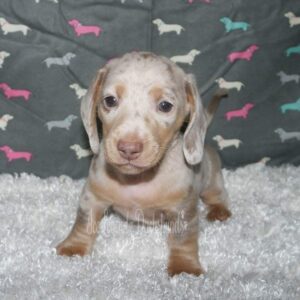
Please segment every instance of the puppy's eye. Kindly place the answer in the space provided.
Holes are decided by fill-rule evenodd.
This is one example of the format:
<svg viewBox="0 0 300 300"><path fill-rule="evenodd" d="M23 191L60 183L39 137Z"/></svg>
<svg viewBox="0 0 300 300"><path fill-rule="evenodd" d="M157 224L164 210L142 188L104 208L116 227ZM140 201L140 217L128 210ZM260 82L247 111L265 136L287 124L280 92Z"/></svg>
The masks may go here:
<svg viewBox="0 0 300 300"><path fill-rule="evenodd" d="M113 96L108 96L106 97L105 97L103 101L106 108L112 108L117 106L118 104L118 100Z"/></svg>
<svg viewBox="0 0 300 300"><path fill-rule="evenodd" d="M166 113L170 112L172 110L173 106L173 104L167 101L161 101L158 105L159 112L160 111Z"/></svg>

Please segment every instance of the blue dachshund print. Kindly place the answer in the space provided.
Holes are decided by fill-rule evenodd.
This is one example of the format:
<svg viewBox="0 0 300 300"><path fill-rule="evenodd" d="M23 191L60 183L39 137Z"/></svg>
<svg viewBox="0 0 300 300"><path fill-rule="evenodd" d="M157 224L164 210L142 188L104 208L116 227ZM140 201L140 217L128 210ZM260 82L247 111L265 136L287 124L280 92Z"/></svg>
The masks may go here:
<svg viewBox="0 0 300 300"><path fill-rule="evenodd" d="M282 113L284 113L289 110L300 111L300 98L295 102L289 103L281 105L281 107L280 108Z"/></svg>
<svg viewBox="0 0 300 300"><path fill-rule="evenodd" d="M250 26L251 25L245 22L233 22L230 18L226 17L224 17L220 19L220 23L221 21L225 26L226 31L227 33L233 30L237 30L240 29L244 31L247 31Z"/></svg>
<svg viewBox="0 0 300 300"><path fill-rule="evenodd" d="M288 57L292 55L290 54L300 54L300 44L294 47L291 47L286 50L286 56Z"/></svg>

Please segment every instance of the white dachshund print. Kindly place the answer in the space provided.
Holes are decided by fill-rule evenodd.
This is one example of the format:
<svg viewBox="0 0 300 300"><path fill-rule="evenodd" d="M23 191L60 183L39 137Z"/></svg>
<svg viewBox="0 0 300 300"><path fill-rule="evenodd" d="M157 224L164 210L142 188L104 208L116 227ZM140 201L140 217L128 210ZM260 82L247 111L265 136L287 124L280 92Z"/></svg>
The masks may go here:
<svg viewBox="0 0 300 300"><path fill-rule="evenodd" d="M218 84L220 88L229 90L232 89L237 89L235 90L239 91L245 86L242 82L238 81L227 81L223 78L219 78L215 80Z"/></svg>
<svg viewBox="0 0 300 300"><path fill-rule="evenodd" d="M0 118L0 129L4 131L5 131L9 121L13 119L13 116L8 114L6 114L1 117Z"/></svg>
<svg viewBox="0 0 300 300"><path fill-rule="evenodd" d="M157 25L158 30L160 35L164 34L165 33L174 32L178 35L180 35L183 30L185 30L181 25L173 24L167 24L160 19L155 19L154 21L153 19L153 24Z"/></svg>
<svg viewBox="0 0 300 300"><path fill-rule="evenodd" d="M179 63L185 64L192 65L195 59L195 57L201 53L202 52L196 49L194 49L185 55L175 56L174 56L170 58L172 62Z"/></svg>
<svg viewBox="0 0 300 300"><path fill-rule="evenodd" d="M75 83L71 84L69 87L73 90L74 90L77 97L79 99L83 98L86 94L87 93L87 89L82 88L79 84Z"/></svg>
<svg viewBox="0 0 300 300"><path fill-rule="evenodd" d="M239 147L242 142L241 140L237 139L225 139L220 135L215 135L217 136L213 137L213 140L217 142L218 145L220 150L223 150L225 148L232 147L239 148Z"/></svg>
<svg viewBox="0 0 300 300"><path fill-rule="evenodd" d="M300 25L300 16L296 16L293 12L287 12L284 16L288 18L290 27L293 27L297 25Z"/></svg>
<svg viewBox="0 0 300 300"><path fill-rule="evenodd" d="M28 26L19 24L15 24L9 23L6 19L1 17L0 20L0 26L2 30L4 35L6 35L9 33L13 33L20 32L24 35L26 36L29 30L31 30Z"/></svg>
<svg viewBox="0 0 300 300"><path fill-rule="evenodd" d="M258 161L257 164L262 164L260 165L266 166L266 164L272 159L269 157L264 157Z"/></svg>
<svg viewBox="0 0 300 300"><path fill-rule="evenodd" d="M5 60L7 58L10 56L10 53L9 53L5 51L0 51L0 69L2 68Z"/></svg>
<svg viewBox="0 0 300 300"><path fill-rule="evenodd" d="M70 145L70 149L74 150L74 151L76 155L78 160L89 156L93 155L92 151L88 149L83 149L80 145L76 144L75 144L71 146Z"/></svg>
<svg viewBox="0 0 300 300"><path fill-rule="evenodd" d="M249 166L253 169L257 170L258 171L263 169L267 166L268 162L272 159L269 157L264 157L262 158L258 161L253 162L247 165Z"/></svg>

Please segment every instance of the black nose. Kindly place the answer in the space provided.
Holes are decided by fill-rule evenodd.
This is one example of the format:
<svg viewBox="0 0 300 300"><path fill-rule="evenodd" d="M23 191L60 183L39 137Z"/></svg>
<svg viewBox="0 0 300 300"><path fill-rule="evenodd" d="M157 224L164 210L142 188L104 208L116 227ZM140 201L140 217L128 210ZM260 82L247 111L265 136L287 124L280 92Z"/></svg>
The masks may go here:
<svg viewBox="0 0 300 300"><path fill-rule="evenodd" d="M120 140L117 145L117 148L122 158L129 160L134 160L138 158L141 154L143 150L143 144L140 142L136 141L132 142L133 141L128 141Z"/></svg>

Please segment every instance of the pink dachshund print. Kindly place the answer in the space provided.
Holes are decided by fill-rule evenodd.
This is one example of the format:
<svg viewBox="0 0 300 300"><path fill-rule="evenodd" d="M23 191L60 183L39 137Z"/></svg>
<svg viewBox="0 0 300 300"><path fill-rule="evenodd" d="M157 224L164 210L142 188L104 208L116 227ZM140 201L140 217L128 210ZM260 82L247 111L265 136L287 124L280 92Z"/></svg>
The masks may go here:
<svg viewBox="0 0 300 300"><path fill-rule="evenodd" d="M73 19L68 22L68 23L74 30L77 36L79 36L89 34L93 34L98 37L102 31L102 30L99 26L83 25L76 19Z"/></svg>
<svg viewBox="0 0 300 300"><path fill-rule="evenodd" d="M230 111L225 114L226 116L227 121L229 121L233 118L242 118L246 119L248 116L249 111L254 107L254 104L250 103L248 103L244 105L242 109Z"/></svg>
<svg viewBox="0 0 300 300"><path fill-rule="evenodd" d="M233 62L240 59L241 60L245 60L249 61L252 59L254 52L255 52L260 48L256 45L250 45L245 51L239 52L233 52L228 55L228 57L227 57L230 62Z"/></svg>
<svg viewBox="0 0 300 300"><path fill-rule="evenodd" d="M10 147L6 145L1 147L0 146L0 151L4 152L9 162L13 161L14 160L23 159L27 161L28 162L30 161L32 157L32 153L26 152L17 152L10 148Z"/></svg>
<svg viewBox="0 0 300 300"><path fill-rule="evenodd" d="M27 90L20 90L12 89L8 84L4 83L0 83L0 90L1 88L6 98L8 99L21 97L24 98L25 101L28 101L31 95L31 92Z"/></svg>

